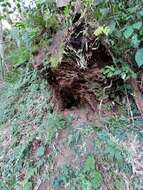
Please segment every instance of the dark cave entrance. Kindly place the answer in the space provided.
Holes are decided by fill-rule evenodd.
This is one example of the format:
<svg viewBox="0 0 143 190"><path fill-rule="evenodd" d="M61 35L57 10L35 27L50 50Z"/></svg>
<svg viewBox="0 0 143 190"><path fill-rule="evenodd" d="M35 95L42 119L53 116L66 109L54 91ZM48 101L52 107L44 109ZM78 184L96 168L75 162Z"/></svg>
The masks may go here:
<svg viewBox="0 0 143 190"><path fill-rule="evenodd" d="M97 102L98 102L96 95L96 90L90 88L89 83L98 83L100 90L103 90L105 84L105 80L101 71L101 69L105 67L106 65L110 65L112 63L112 59L107 50L105 46L101 43L96 51L91 49L95 47L93 47L89 50L91 55L86 61L87 61L87 67L84 69L79 66L76 58L72 57L66 55L63 59L61 63L58 67L58 68L53 69L52 68L48 74L48 82L50 83L52 90L53 88L54 103L58 109L59 110L70 109L74 107L87 106L88 106L93 110L95 111L97 106Z"/></svg>
<svg viewBox="0 0 143 190"><path fill-rule="evenodd" d="M89 36L85 36L83 32L86 26L84 22L82 22L77 26L76 26L70 35L69 39L66 43L64 47L64 54L60 63L57 68L50 68L48 72L46 73L46 77L52 89L53 93L53 99L55 107L58 107L58 110L71 109L72 107L89 106L93 110L95 110L97 106L97 101L96 90L98 89L93 89L89 84L96 83L99 89L103 90L105 83L105 79L101 71L106 65L112 65L112 57L109 52L108 49L102 40L98 39L95 35L89 33ZM86 66L83 69L82 64L84 62Z"/></svg>
<svg viewBox="0 0 143 190"><path fill-rule="evenodd" d="M62 105L63 109L70 109L74 107L78 107L80 103L80 100L77 96L76 98L72 92L72 89L70 89L66 88L68 89L63 89L60 91L63 107Z"/></svg>

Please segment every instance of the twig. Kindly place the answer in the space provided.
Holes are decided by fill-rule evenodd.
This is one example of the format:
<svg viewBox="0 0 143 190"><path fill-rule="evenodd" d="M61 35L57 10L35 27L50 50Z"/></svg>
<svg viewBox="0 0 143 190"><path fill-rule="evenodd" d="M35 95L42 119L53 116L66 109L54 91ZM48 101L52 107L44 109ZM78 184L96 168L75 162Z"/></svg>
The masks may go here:
<svg viewBox="0 0 143 190"><path fill-rule="evenodd" d="M38 179L37 185L35 186L34 190L39 190L39 188L42 182L41 179Z"/></svg>
<svg viewBox="0 0 143 190"><path fill-rule="evenodd" d="M131 106L128 95L127 90L126 91L126 96L128 108L128 112L130 112L128 114L130 117L133 123L133 128L134 126L134 118L133 113L131 107Z"/></svg>
<svg viewBox="0 0 143 190"><path fill-rule="evenodd" d="M103 97L100 102L99 107L99 116L101 120L101 111L104 98L106 89L108 89L112 87L112 79L109 86L108 84L108 86L104 87L103 92Z"/></svg>

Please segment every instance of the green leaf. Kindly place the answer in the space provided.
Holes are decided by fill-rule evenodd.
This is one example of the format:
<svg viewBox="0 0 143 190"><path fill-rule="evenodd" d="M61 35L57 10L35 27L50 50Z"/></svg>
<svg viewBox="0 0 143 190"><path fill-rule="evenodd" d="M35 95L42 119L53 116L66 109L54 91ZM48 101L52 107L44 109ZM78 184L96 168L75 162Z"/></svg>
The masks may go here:
<svg viewBox="0 0 143 190"><path fill-rule="evenodd" d="M138 49L136 53L135 58L136 62L139 67L143 65L143 48L139 49Z"/></svg>
<svg viewBox="0 0 143 190"><path fill-rule="evenodd" d="M124 37L127 39L133 34L134 30L132 26L128 26L123 33Z"/></svg>
<svg viewBox="0 0 143 190"><path fill-rule="evenodd" d="M34 177L35 169L34 167L29 167L27 172L27 176L25 180L27 182L33 175Z"/></svg>
<svg viewBox="0 0 143 190"><path fill-rule="evenodd" d="M94 15L96 18L100 18L102 15L100 11L100 8L98 6L94 11Z"/></svg>
<svg viewBox="0 0 143 190"><path fill-rule="evenodd" d="M108 27L109 27L110 30L109 33L110 34L115 31L116 26L116 22L114 20L112 21L111 22Z"/></svg>
<svg viewBox="0 0 143 190"><path fill-rule="evenodd" d="M138 14L141 16L143 16L143 8L141 11L140 10Z"/></svg>
<svg viewBox="0 0 143 190"><path fill-rule="evenodd" d="M5 18L4 16L0 16L0 21Z"/></svg>
<svg viewBox="0 0 143 190"><path fill-rule="evenodd" d="M95 163L94 156L90 155L90 157L89 155L84 164L83 171L84 172L91 171L89 170L94 170L95 168Z"/></svg>
<svg viewBox="0 0 143 190"><path fill-rule="evenodd" d="M32 183L30 182L28 182L24 185L23 190L32 190Z"/></svg>
<svg viewBox="0 0 143 190"><path fill-rule="evenodd" d="M10 62L11 63L14 65L19 65L23 64L29 60L30 58L30 54L28 50L26 48L22 47L22 48L17 49L13 51L12 52L9 58L8 59Z"/></svg>
<svg viewBox="0 0 143 190"><path fill-rule="evenodd" d="M138 22L137 22L132 25L133 29L135 29L140 30L142 26L142 22L140 21Z"/></svg>
<svg viewBox="0 0 143 190"><path fill-rule="evenodd" d="M126 78L126 73L122 73L121 76L121 77L124 81Z"/></svg>
<svg viewBox="0 0 143 190"><path fill-rule="evenodd" d="M69 6L66 6L64 9L64 13L65 17L68 17L70 14L70 10Z"/></svg>
<svg viewBox="0 0 143 190"><path fill-rule="evenodd" d="M45 147L43 146L42 146L38 148L37 151L37 155L38 157L42 157L44 155L45 151Z"/></svg>
<svg viewBox="0 0 143 190"><path fill-rule="evenodd" d="M136 34L132 36L131 41L132 44L134 48L138 48L139 44L140 44L140 40L138 39L138 35Z"/></svg>
<svg viewBox="0 0 143 190"><path fill-rule="evenodd" d="M92 181L91 179L92 186L96 189L100 189L100 187L102 183L103 179L102 180L102 176L100 172L95 170L92 174L93 176Z"/></svg>
<svg viewBox="0 0 143 190"><path fill-rule="evenodd" d="M82 190L91 190L92 189L92 185L90 181L86 180L85 176L83 179L82 177L82 183L81 184Z"/></svg>

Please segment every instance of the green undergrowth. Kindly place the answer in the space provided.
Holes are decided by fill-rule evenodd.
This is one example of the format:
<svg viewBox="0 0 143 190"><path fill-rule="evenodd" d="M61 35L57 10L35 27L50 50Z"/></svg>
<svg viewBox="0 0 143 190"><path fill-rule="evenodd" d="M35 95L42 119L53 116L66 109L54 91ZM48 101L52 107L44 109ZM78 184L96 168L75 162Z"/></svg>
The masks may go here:
<svg viewBox="0 0 143 190"><path fill-rule="evenodd" d="M68 190L78 190L82 189L84 190L101 189L106 186L111 189L115 190L127 189L129 186L129 189L141 190L142 186L142 174L139 176L134 173L134 168L139 167L133 163L137 157L142 154L139 147L142 147L143 134L139 128L142 127L142 121L135 121L134 128L128 119L123 116L112 116L105 124L106 128L98 128L95 124L89 123L90 124L85 123L81 125L79 125L77 129L70 128L66 143L66 145L72 149L76 156L75 157L74 164L66 164L59 168L57 174L52 174L54 179L52 182L53 189L59 189L64 188ZM76 161L81 163L77 164ZM138 128L138 130L135 129Z"/></svg>
<svg viewBox="0 0 143 190"><path fill-rule="evenodd" d="M0 22L3 18L12 26L11 30L3 29L2 39L4 39L5 58L2 63L6 61L9 71L5 77L7 82L4 88L0 90L0 190L44 190L40 187L45 183L47 183L46 189L55 190L100 190L104 189L117 190L143 190L143 129L143 121L140 117L134 102L131 102L132 92L131 88L127 86L129 79L135 78L142 85L141 75L143 66L143 45L142 41L143 37L143 15L142 0L118 1L100 0L96 1L88 0L81 1L81 4L77 5L70 1L68 5L63 8L57 8L54 1L41 0L35 1L35 8L24 8L19 0L13 1L15 7L11 6L11 1L4 1L0 1L1 9ZM74 24L80 26L79 33L75 31L77 42L81 43L81 48L74 50L76 61L82 67L92 52L84 51L90 49L90 41L95 44L94 50L98 50L98 42L102 41L108 49L108 53L112 56L112 63L103 66L102 71L104 78L113 82L119 79L119 83L110 93L110 98L114 100L118 105L122 104L118 93L129 95L129 103L120 114L114 113L111 117L112 105L102 105L102 109L107 113L109 112L110 116L103 118L103 122L98 121L100 128L96 122L81 122L78 126L74 126L73 116L64 117L62 114L58 114L54 112L51 100L51 93L47 81L40 78L36 71L32 70L32 57L39 54L38 51L44 48L49 49L57 49L55 57L48 55L38 62L43 64L45 70L59 66L61 59L65 54L64 49L68 49L64 43L56 44L59 40L53 40L57 32L62 31L68 31L67 42L74 37L74 32L69 31L76 28ZM108 86L104 88L105 92L100 92L102 88L94 81L93 85L90 81L88 85L97 93L97 99L103 99L110 89ZM15 11L20 20L11 21L11 16ZM0 69L5 70L5 64L1 64ZM77 18L79 10L81 14L80 20ZM95 38L95 42L91 41Z"/></svg>
<svg viewBox="0 0 143 190"><path fill-rule="evenodd" d="M96 169L95 160L93 155L89 155L85 160L82 167L81 168L78 172L75 172L71 167L65 166L59 171L59 176L54 179L53 185L55 189L58 189L63 184L67 184L67 189L73 190L80 189L86 190L89 189L99 189L102 183L103 178L102 177L101 173Z"/></svg>
<svg viewBox="0 0 143 190"><path fill-rule="evenodd" d="M29 71L16 84L6 84L0 95L0 104L1 102L0 112L0 189L5 190L32 190L39 184L41 185L46 182L50 182L47 188L54 189L79 190L97 190L102 189L106 186L113 190L123 190L128 188L132 190L142 190L142 178L143 174L142 170L138 175L136 171L139 169L138 160L142 154L141 148L143 144L143 140L142 125L143 121L139 118L133 121L128 119L127 115L117 115L104 119L103 128L99 127L95 122L81 122L78 127L74 127L72 123L73 117L72 115L65 117L52 111L52 105L50 101L51 94L46 81L40 79L37 74ZM68 158L72 160L68 163L68 159L64 159L66 153L62 153L64 161L60 160L60 166L56 166L56 161L63 150L70 149L74 158ZM64 137L60 136L61 132L66 134ZM136 113L136 109L134 106L134 113Z"/></svg>
<svg viewBox="0 0 143 190"><path fill-rule="evenodd" d="M49 163L52 156L50 155L46 155L48 150L51 146L51 142L56 135L59 130L66 128L70 126L70 120L54 113L50 113L51 109L49 101L50 99L50 94L47 83L39 79L35 73L35 77L29 73L29 76L23 79L16 84L12 86L7 84L3 90L1 94L1 101L0 116L1 131L0 140L1 144L0 159L0 174L1 178L0 185L1 189L6 189L10 190L17 189L32 189L34 185L31 180L35 175L40 173L40 169L46 164ZM7 145L7 140L4 134L4 130L8 130L10 140ZM43 176L45 174L43 171Z"/></svg>

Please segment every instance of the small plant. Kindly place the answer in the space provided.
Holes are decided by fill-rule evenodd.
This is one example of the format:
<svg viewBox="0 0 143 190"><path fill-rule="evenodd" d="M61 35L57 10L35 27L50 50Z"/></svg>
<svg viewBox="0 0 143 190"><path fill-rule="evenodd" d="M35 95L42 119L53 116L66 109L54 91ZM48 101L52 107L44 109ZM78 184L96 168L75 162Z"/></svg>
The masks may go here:
<svg viewBox="0 0 143 190"><path fill-rule="evenodd" d="M101 187L103 179L101 173L97 170L96 169L94 157L91 155L89 155L85 161L83 167L81 168L79 172L74 172L73 168L66 166L60 169L60 173L58 177L55 178L53 185L54 188L57 189L61 187L63 185L67 186L68 189L77 190L83 189L81 190L97 190Z"/></svg>
<svg viewBox="0 0 143 190"><path fill-rule="evenodd" d="M137 50L135 57L136 62L139 67L143 66L143 48L141 48Z"/></svg>
<svg viewBox="0 0 143 190"><path fill-rule="evenodd" d="M20 71L17 69L13 69L7 73L5 77L5 80L8 82L13 84L13 83L17 82L20 78Z"/></svg>
<svg viewBox="0 0 143 190"><path fill-rule="evenodd" d="M10 57L9 58L10 62L14 65L12 66L18 66L22 64L25 64L28 60L29 62L30 55L27 49L25 48L22 48L18 49L11 53Z"/></svg>
<svg viewBox="0 0 143 190"><path fill-rule="evenodd" d="M95 30L94 34L97 36L104 35L108 36L107 35L109 34L110 30L108 27L100 26Z"/></svg>
<svg viewBox="0 0 143 190"><path fill-rule="evenodd" d="M3 189L13 190L20 189L29 190L33 189L33 180L34 176L38 174L42 167L49 162L49 155L47 158L46 153L48 144L52 142L59 130L70 126L70 119L56 114L51 114L49 113L47 118L47 113L49 106L49 93L47 87L47 83L38 79L37 74L35 77L32 72L32 75L26 75L26 80L25 78L19 82L15 83L12 89L6 88L7 97L2 92L3 97L0 96L1 99L5 98L6 105L2 108L1 106L0 114L3 114L2 118L2 124L9 121L9 125L11 137L11 143L6 152L2 148L2 159L0 172L3 183L0 183L0 187ZM27 85L27 90L23 90L23 86ZM9 109L9 105L11 108L11 104L14 110ZM43 173L43 177L44 176L47 171ZM8 95L9 89L11 93Z"/></svg>
<svg viewBox="0 0 143 190"><path fill-rule="evenodd" d="M130 65L125 64L124 65L119 68L120 67L116 67L112 65L113 66L106 66L103 71L103 74L108 78L116 77L121 78L126 81L127 80L130 78L135 78L136 76L136 75L133 71L129 66Z"/></svg>
<svg viewBox="0 0 143 190"><path fill-rule="evenodd" d="M79 176L79 180L81 183L81 187L86 190L87 189L95 189L95 190L100 188L102 183L102 176L100 172L96 170L94 156L90 155L89 155L85 161L83 167L80 172Z"/></svg>

